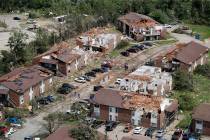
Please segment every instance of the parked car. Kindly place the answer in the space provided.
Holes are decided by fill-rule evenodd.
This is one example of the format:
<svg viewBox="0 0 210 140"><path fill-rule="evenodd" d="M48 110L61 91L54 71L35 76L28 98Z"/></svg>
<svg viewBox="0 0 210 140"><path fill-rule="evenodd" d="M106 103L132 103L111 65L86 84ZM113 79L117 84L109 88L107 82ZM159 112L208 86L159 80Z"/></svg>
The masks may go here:
<svg viewBox="0 0 210 140"><path fill-rule="evenodd" d="M166 28L172 28L172 25L166 24L163 26Z"/></svg>
<svg viewBox="0 0 210 140"><path fill-rule="evenodd" d="M94 72L97 73L104 73L104 70L100 68L96 68L91 70Z"/></svg>
<svg viewBox="0 0 210 140"><path fill-rule="evenodd" d="M54 96L50 95L49 95L45 97L44 97L47 101L52 102L56 101L55 100Z"/></svg>
<svg viewBox="0 0 210 140"><path fill-rule="evenodd" d="M119 78L117 78L115 82L115 84L119 85L123 79Z"/></svg>
<svg viewBox="0 0 210 140"><path fill-rule="evenodd" d="M180 129L178 129L173 133L172 138L171 140L179 140L182 134L182 130Z"/></svg>
<svg viewBox="0 0 210 140"><path fill-rule="evenodd" d="M145 46L141 44L140 45L136 45L135 47L141 50L144 50Z"/></svg>
<svg viewBox="0 0 210 140"><path fill-rule="evenodd" d="M185 132L182 136L182 140L189 140L190 136L190 134L186 132L186 134Z"/></svg>
<svg viewBox="0 0 210 140"><path fill-rule="evenodd" d="M124 133L127 133L131 131L132 127L129 123L127 124L126 124L125 128L123 130Z"/></svg>
<svg viewBox="0 0 210 140"><path fill-rule="evenodd" d="M85 75L81 76L83 78L87 81L91 81L91 78L89 76Z"/></svg>
<svg viewBox="0 0 210 140"><path fill-rule="evenodd" d="M155 129L151 127L152 128L148 128L145 133L145 136L148 136L152 138L152 134L153 135Z"/></svg>
<svg viewBox="0 0 210 140"><path fill-rule="evenodd" d="M112 131L117 125L117 123L113 121L110 121L106 123L105 128L106 131Z"/></svg>
<svg viewBox="0 0 210 140"><path fill-rule="evenodd" d="M79 83L86 83L86 81L84 77L78 77L73 80Z"/></svg>
<svg viewBox="0 0 210 140"><path fill-rule="evenodd" d="M129 55L131 54L127 51L123 51L122 53L121 51L121 55L127 57L131 56Z"/></svg>
<svg viewBox="0 0 210 140"><path fill-rule="evenodd" d="M6 134L9 130L6 126L0 126L0 135L2 135Z"/></svg>
<svg viewBox="0 0 210 140"><path fill-rule="evenodd" d="M102 88L104 87L100 85L95 86L93 87L93 91L97 91L101 89Z"/></svg>
<svg viewBox="0 0 210 140"><path fill-rule="evenodd" d="M107 68L112 69L112 62L108 61L104 61L101 65L102 68L105 68L103 67Z"/></svg>
<svg viewBox="0 0 210 140"><path fill-rule="evenodd" d="M144 42L143 44L147 46L150 46L150 48L153 44L149 42Z"/></svg>
<svg viewBox="0 0 210 140"><path fill-rule="evenodd" d="M38 103L44 105L48 105L50 102L45 98L41 98L37 100Z"/></svg>
<svg viewBox="0 0 210 140"><path fill-rule="evenodd" d="M135 53L139 52L139 49L135 48L130 48L125 51L127 51L131 53Z"/></svg>
<svg viewBox="0 0 210 140"><path fill-rule="evenodd" d="M140 134L143 129L142 127L136 127L133 132L133 134Z"/></svg>
<svg viewBox="0 0 210 140"><path fill-rule="evenodd" d="M162 129L158 130L156 134L156 138L162 138L164 133L164 131L165 130Z"/></svg>
<svg viewBox="0 0 210 140"><path fill-rule="evenodd" d="M16 16L17 17L13 17L13 20L21 20L21 18Z"/></svg>
<svg viewBox="0 0 210 140"><path fill-rule="evenodd" d="M63 82L62 87L67 87L72 89L76 89L77 88L73 85L68 83L64 83Z"/></svg>
<svg viewBox="0 0 210 140"><path fill-rule="evenodd" d="M96 77L96 72L91 71L84 74L87 76Z"/></svg>

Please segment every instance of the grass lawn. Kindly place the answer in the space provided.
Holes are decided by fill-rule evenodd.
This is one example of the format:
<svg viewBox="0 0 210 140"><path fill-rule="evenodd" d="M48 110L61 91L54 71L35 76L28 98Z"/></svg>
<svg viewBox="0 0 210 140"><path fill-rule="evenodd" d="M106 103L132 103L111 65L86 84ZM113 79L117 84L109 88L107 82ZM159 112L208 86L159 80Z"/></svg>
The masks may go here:
<svg viewBox="0 0 210 140"><path fill-rule="evenodd" d="M201 25L187 24L187 26L189 26L192 30L192 31L200 34L201 36L201 40L203 40L210 37L210 27L205 25Z"/></svg>
<svg viewBox="0 0 210 140"><path fill-rule="evenodd" d="M116 48L111 52L107 55L111 58L114 58L120 55L121 52L126 50L127 49L133 45L131 43L126 46L121 47L123 48Z"/></svg>

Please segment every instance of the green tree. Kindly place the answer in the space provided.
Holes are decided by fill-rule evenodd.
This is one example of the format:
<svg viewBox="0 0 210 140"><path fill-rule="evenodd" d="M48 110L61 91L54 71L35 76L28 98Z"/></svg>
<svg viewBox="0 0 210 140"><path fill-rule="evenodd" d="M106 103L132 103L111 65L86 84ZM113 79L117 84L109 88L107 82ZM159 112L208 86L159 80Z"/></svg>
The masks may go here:
<svg viewBox="0 0 210 140"><path fill-rule="evenodd" d="M186 90L193 91L193 75L186 72L185 71L177 70L173 75L173 81L174 89L177 90Z"/></svg>
<svg viewBox="0 0 210 140"><path fill-rule="evenodd" d="M98 140L97 132L93 129L90 127L86 125L80 124L78 127L70 129L69 131L69 135L77 140Z"/></svg>
<svg viewBox="0 0 210 140"><path fill-rule="evenodd" d="M52 133L59 127L60 123L59 113L50 113L52 114L48 114L45 118L44 116L44 120L47 122L44 124L44 126L49 133L51 134Z"/></svg>

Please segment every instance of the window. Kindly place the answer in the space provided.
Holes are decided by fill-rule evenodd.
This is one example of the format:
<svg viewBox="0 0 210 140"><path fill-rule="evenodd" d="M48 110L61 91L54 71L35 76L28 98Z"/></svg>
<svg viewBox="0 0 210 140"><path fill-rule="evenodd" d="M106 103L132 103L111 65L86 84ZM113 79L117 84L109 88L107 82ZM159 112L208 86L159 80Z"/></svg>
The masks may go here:
<svg viewBox="0 0 210 140"><path fill-rule="evenodd" d="M115 112L118 113L118 108L115 108Z"/></svg>
<svg viewBox="0 0 210 140"><path fill-rule="evenodd" d="M20 105L21 104L25 103L24 102L24 96L22 94L19 98Z"/></svg>
<svg viewBox="0 0 210 140"><path fill-rule="evenodd" d="M109 107L109 112L112 112L112 107Z"/></svg>
<svg viewBox="0 0 210 140"><path fill-rule="evenodd" d="M112 115L109 115L109 120L112 121Z"/></svg>

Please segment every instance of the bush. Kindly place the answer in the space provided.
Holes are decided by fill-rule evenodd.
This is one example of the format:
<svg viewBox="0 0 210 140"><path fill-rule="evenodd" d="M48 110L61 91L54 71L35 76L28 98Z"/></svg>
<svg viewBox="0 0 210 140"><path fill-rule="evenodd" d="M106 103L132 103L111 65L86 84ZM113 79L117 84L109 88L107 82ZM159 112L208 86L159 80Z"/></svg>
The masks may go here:
<svg viewBox="0 0 210 140"><path fill-rule="evenodd" d="M193 75L189 73L183 71L177 70L173 75L173 86L175 90L184 90L193 91Z"/></svg>
<svg viewBox="0 0 210 140"><path fill-rule="evenodd" d="M187 111L191 111L196 105L196 101L194 97L194 94L190 92L188 93L184 93L180 94L177 98L179 103L179 109L182 110Z"/></svg>
<svg viewBox="0 0 210 140"><path fill-rule="evenodd" d="M128 46L129 44L129 42L125 40L121 40L123 41L119 42L116 48L117 49L122 49Z"/></svg>
<svg viewBox="0 0 210 140"><path fill-rule="evenodd" d="M7 28L8 25L4 22L2 21L0 21L0 27Z"/></svg>
<svg viewBox="0 0 210 140"><path fill-rule="evenodd" d="M185 129L190 125L192 118L190 114L186 114L184 119L179 122L176 126L176 128L180 128Z"/></svg>
<svg viewBox="0 0 210 140"><path fill-rule="evenodd" d="M160 10L155 10L148 15L150 16L156 20L157 21L161 23L168 23L169 22L169 18L167 14L164 14L166 13Z"/></svg>
<svg viewBox="0 0 210 140"><path fill-rule="evenodd" d="M195 70L194 73L204 76L210 78L210 64L206 64L204 65L198 65Z"/></svg>

